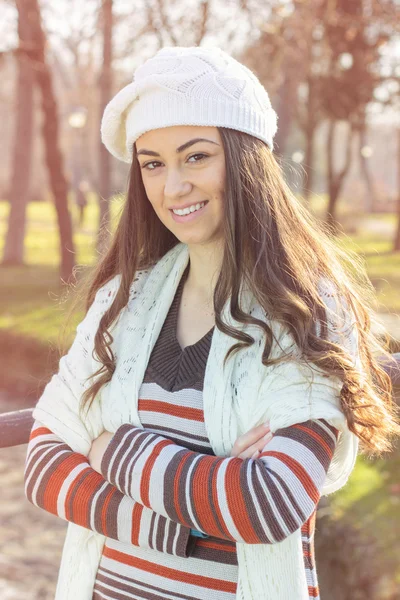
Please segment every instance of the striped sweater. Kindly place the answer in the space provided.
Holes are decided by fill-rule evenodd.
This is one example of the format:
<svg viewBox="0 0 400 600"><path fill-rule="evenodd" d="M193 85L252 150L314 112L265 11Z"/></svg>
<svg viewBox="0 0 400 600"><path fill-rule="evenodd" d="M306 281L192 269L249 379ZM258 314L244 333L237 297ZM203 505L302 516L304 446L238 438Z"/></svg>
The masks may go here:
<svg viewBox="0 0 400 600"><path fill-rule="evenodd" d="M322 486L338 436L338 431L323 420L311 421L278 430L257 459L220 458L214 455L205 430L202 406L202 385L212 330L196 343L181 350L175 334L179 303L186 270L151 356L139 395L139 413L143 429L124 424L116 431L104 455L101 467L103 477L93 470L84 456L73 452L49 430L35 422L28 451L25 476L27 497L31 502L63 518L100 532L107 536L93 592L93 599L105 598L234 599L237 581L236 543L277 543L301 527L303 546L303 562L311 599L319 597L313 542L317 504ZM209 536L203 539L190 535L190 527Z"/></svg>

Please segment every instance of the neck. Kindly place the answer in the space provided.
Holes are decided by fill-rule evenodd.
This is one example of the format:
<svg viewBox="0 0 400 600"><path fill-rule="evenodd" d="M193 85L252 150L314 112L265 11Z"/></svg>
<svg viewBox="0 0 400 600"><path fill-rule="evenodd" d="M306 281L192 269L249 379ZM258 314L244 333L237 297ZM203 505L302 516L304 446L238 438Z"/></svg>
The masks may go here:
<svg viewBox="0 0 400 600"><path fill-rule="evenodd" d="M220 246L214 245L202 246L198 244L188 245L189 251L189 272L184 286L188 288L200 298L210 301L213 297L214 291L221 267L222 261L222 251Z"/></svg>

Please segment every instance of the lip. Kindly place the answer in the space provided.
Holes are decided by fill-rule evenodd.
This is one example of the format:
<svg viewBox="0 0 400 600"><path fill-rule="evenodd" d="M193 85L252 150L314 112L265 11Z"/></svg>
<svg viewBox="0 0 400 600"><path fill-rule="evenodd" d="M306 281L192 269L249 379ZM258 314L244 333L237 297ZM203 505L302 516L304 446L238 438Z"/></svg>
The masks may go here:
<svg viewBox="0 0 400 600"><path fill-rule="evenodd" d="M176 222L181 223L185 223L193 220L201 216L205 210L208 204L208 200L202 208L187 215L178 215L174 213L172 209L169 209L172 217Z"/></svg>

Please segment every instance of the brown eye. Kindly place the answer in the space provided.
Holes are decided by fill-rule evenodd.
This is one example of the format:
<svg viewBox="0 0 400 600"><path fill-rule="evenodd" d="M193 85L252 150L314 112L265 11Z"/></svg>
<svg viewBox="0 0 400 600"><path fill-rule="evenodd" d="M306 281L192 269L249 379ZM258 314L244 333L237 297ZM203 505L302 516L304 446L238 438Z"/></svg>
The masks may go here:
<svg viewBox="0 0 400 600"><path fill-rule="evenodd" d="M150 171L155 170L156 170L157 167L152 168L148 168L150 164L151 165L158 164L162 164L158 161L152 161L145 163L141 168L141 169L145 169ZM197 153L188 157L188 161L189 159L197 157L201 157L200 159L195 161L197 163L202 161L209 156L202 153Z"/></svg>

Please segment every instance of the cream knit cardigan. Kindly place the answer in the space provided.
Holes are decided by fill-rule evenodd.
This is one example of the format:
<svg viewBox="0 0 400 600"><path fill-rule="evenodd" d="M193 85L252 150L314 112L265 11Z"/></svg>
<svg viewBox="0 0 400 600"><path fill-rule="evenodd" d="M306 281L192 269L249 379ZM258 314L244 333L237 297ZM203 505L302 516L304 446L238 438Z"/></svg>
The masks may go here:
<svg viewBox="0 0 400 600"><path fill-rule="evenodd" d="M120 282L119 274L101 288L82 322L78 325L75 339L68 353L61 358L58 371L48 383L33 412L33 416L65 441L74 451L88 456L92 441L105 430L114 432L125 422L141 428L137 406L138 394L149 358L162 326L189 258L187 244L179 243L150 269L138 272L131 287L129 301L112 327L113 347L117 361L112 379L100 392L84 421L77 415L81 393L91 384L84 379L100 366L92 357L93 341L101 317L113 300ZM264 335L260 327L243 325L230 317L228 300L222 316L225 322L250 334L255 338L255 343L229 359L223 374L222 364L226 351L236 341L215 327L206 368L203 392L205 426L215 455L227 457L237 437L268 418L272 431L311 419L325 418L342 432L321 494L333 493L345 484L355 464L359 438L349 431L339 403L341 381L324 376L313 364L314 380L309 382L311 370L296 360L270 368L263 367L261 360ZM277 544L248 544L237 541L238 571L237 600L310 600L303 561L301 529ZM90 600L105 539L103 535L69 522L59 572L55 600ZM242 285L241 298L243 309L264 320L266 316ZM269 322L283 351L294 342L288 332L275 322ZM336 313L332 313L332 335L338 335ZM282 352L275 342L270 356L277 356ZM321 290L322 297L329 308L329 291Z"/></svg>

